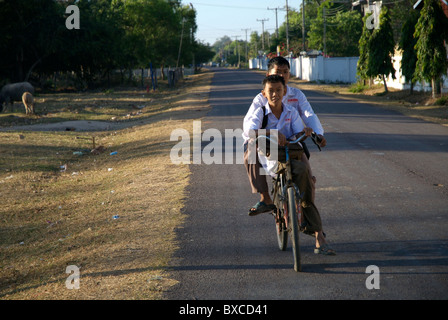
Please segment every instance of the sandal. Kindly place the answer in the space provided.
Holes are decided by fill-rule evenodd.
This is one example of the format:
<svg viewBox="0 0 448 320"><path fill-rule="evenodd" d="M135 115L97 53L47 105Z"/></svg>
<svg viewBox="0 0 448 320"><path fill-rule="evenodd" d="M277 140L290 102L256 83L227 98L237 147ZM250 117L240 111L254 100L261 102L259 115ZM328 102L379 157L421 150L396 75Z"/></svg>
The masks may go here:
<svg viewBox="0 0 448 320"><path fill-rule="evenodd" d="M336 252L332 249L326 244L325 244L318 248L315 248L314 251L315 254L332 255L336 255Z"/></svg>
<svg viewBox="0 0 448 320"><path fill-rule="evenodd" d="M250 209L248 214L251 216L257 215L263 213L272 211L276 209L276 207L274 204L270 204L268 205L261 201L259 202L251 208Z"/></svg>

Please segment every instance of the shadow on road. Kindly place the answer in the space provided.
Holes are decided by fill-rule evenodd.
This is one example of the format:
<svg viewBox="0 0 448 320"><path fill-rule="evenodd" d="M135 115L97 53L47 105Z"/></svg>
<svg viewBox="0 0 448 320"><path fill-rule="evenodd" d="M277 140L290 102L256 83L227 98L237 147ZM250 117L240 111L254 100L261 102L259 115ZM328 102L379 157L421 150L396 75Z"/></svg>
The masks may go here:
<svg viewBox="0 0 448 320"><path fill-rule="evenodd" d="M303 261L302 268L302 273L325 274L365 274L366 267L370 265L375 265L379 267L383 274L420 275L448 274L448 241L432 240L413 240L401 242L395 241L371 242L345 243L339 243L333 246L339 254L329 257L311 254L311 246L303 246L302 257ZM241 265L229 264L203 265L192 265L172 266L170 269L174 271L200 271L223 270L277 270L281 269L292 270L292 263L282 263L282 261L287 261L292 253L289 247L281 259L278 264L245 264ZM436 267L440 266L440 271L430 271L425 267ZM360 259L356 261L355 256L367 257L372 256L370 259ZM439 258L428 258L435 256ZM219 260L223 260L221 256Z"/></svg>

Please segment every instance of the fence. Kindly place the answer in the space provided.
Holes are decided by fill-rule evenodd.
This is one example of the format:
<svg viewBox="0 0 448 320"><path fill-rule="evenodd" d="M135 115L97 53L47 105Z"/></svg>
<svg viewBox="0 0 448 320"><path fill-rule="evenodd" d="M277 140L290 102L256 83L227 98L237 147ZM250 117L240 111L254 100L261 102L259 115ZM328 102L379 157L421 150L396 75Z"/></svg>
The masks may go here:
<svg viewBox="0 0 448 320"><path fill-rule="evenodd" d="M401 90L405 90L410 88L410 84L407 84L404 77L401 72L401 65L402 55L395 55L393 58L393 64L395 71L396 69L395 76L394 80L391 75L386 79L387 86L393 88L399 89ZM431 92L432 90L431 83L427 82L416 82L414 85L414 91L420 91ZM448 77L446 76L442 78L441 93L448 93Z"/></svg>
<svg viewBox="0 0 448 320"><path fill-rule="evenodd" d="M143 69L136 69L132 70L133 76L136 77L141 77L150 78L151 76L151 70L150 68L147 68ZM194 68L181 68L183 76L193 75L194 73ZM173 71L177 69L172 67L171 67L168 67L164 68L163 73L165 78L168 78L170 71ZM153 69L154 73L154 74L157 78L161 78L162 72L160 68L156 68L158 69Z"/></svg>
<svg viewBox="0 0 448 320"><path fill-rule="evenodd" d="M305 80L312 81L318 81L330 83L354 83L357 81L356 70L359 57L346 57L324 58L323 56L311 57L301 56L297 58L287 58L290 63L292 76ZM396 80L389 76L386 80L387 86L401 90L410 88L410 85L405 82L405 78L401 73L401 56L397 54L393 58L393 64L396 71L395 74ZM267 70L268 57L249 59L249 68L256 69ZM414 86L414 90L419 91L431 91L431 84L417 82ZM444 93L448 92L448 77L444 76L441 90Z"/></svg>
<svg viewBox="0 0 448 320"><path fill-rule="evenodd" d="M353 83L357 81L356 76L356 69L358 57L325 58L323 56L309 57L301 56L297 58L287 58L291 66L291 75L304 80L338 83ZM257 58L249 60L249 68L256 69L267 70L268 59L264 57L262 58Z"/></svg>
<svg viewBox="0 0 448 320"><path fill-rule="evenodd" d="M194 68L183 68L185 67L180 68L166 67L163 71L164 78L168 79L168 83L170 87L174 87L178 80L183 78L183 76L194 75ZM153 89L156 89L157 85L157 79L161 78L162 74L162 70L159 68L145 68L143 69L135 69L131 70L132 74L132 77L141 78L142 82L144 78L151 79Z"/></svg>

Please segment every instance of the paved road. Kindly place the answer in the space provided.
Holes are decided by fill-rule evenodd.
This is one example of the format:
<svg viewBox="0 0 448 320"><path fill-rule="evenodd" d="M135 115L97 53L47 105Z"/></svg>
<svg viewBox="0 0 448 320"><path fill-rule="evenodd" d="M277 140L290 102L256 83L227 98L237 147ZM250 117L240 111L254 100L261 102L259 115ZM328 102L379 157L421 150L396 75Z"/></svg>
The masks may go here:
<svg viewBox="0 0 448 320"><path fill-rule="evenodd" d="M313 169L318 180L316 202L321 213L328 240L337 252L337 256L322 256L313 254L314 240L305 234L301 238L303 272L297 273L292 270L292 253L290 248L285 252L278 251L276 242L273 218L268 214L252 217L247 216L247 208L259 199L251 193L243 164L191 165L192 173L188 199L184 211L188 218L184 227L178 230L179 249L173 262L171 276L180 282L166 295L166 299L269 299L448 299L448 128L407 117L366 104L330 97L313 91L304 91L326 130L328 145L320 154L314 147L311 160ZM242 128L242 120L253 98L260 90L261 75L248 71L216 70L210 95L211 111L202 123L202 131L212 127L220 130ZM366 281L371 274L365 270L370 264L379 268L379 289L366 289Z"/></svg>

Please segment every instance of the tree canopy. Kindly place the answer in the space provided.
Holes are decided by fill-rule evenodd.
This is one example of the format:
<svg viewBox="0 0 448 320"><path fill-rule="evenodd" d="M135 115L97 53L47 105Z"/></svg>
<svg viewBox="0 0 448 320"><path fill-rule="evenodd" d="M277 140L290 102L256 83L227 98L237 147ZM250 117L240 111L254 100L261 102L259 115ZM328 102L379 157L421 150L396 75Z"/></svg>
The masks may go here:
<svg viewBox="0 0 448 320"><path fill-rule="evenodd" d="M386 75L387 77L390 73L395 80L395 71L392 59L394 52L395 45L388 7L382 6L379 18L379 28L374 30L369 40L368 47L369 52L367 62L367 76L372 77L381 76L383 80L386 92L387 92Z"/></svg>
<svg viewBox="0 0 448 320"><path fill-rule="evenodd" d="M317 16L310 28L309 35L309 41L308 46L314 49L323 51L326 56L359 56L358 42L362 32L362 20L360 12L351 10L347 12L346 6L342 5L337 6L329 2L324 2L319 8L317 12Z"/></svg>
<svg viewBox="0 0 448 320"><path fill-rule="evenodd" d="M50 74L57 71L64 72L74 72L82 81L91 82L114 69L147 68L151 62L154 67L190 65L207 61L210 57L211 48L195 40L196 26L196 11L191 5L182 5L180 0L136 0L132 1L120 0L70 0L66 1L52 0L0 0L0 54L0 83L28 80L31 73ZM80 13L80 29L67 29L65 22L69 15L65 12L68 5L77 5Z"/></svg>
<svg viewBox="0 0 448 320"><path fill-rule="evenodd" d="M424 5L417 23L415 27L414 37L418 39L415 45L417 59L416 68L416 78L425 80L432 83L432 93L435 98L436 86L442 75L446 73L448 65L446 48L444 43L448 38L448 24L447 19L442 10L441 5L439 0L425 0Z"/></svg>
<svg viewBox="0 0 448 320"><path fill-rule="evenodd" d="M402 51L402 56L401 67L402 73L405 78L405 80L411 84L410 90L411 94L413 91L413 85L415 81L414 73L416 68L417 56L414 49L417 41L418 40L414 37L415 27L419 17L418 11L414 10L409 14L407 19L403 25L401 30L401 34L399 42L399 47Z"/></svg>

